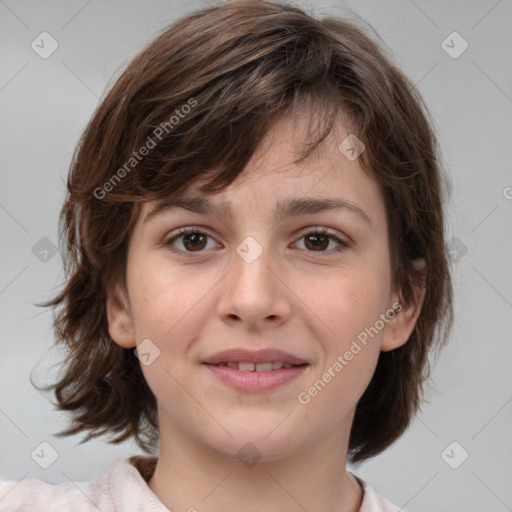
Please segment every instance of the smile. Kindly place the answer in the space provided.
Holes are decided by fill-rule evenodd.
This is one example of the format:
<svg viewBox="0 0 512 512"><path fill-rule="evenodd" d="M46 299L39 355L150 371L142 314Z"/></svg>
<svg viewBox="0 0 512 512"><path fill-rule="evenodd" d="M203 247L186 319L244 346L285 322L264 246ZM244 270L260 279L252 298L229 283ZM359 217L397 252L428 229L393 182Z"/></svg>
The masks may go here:
<svg viewBox="0 0 512 512"><path fill-rule="evenodd" d="M238 391L247 392L259 392L270 391L283 386L297 378L305 371L309 364L293 365L289 363L277 362L248 363L246 362L225 362L227 363L209 364L203 365L217 381Z"/></svg>
<svg viewBox="0 0 512 512"><path fill-rule="evenodd" d="M243 362L232 362L220 363L214 366L226 366L233 369L241 371L258 372L268 372L274 370L279 370L282 368L290 368L295 365L285 363L280 361L278 362L263 362L259 363Z"/></svg>

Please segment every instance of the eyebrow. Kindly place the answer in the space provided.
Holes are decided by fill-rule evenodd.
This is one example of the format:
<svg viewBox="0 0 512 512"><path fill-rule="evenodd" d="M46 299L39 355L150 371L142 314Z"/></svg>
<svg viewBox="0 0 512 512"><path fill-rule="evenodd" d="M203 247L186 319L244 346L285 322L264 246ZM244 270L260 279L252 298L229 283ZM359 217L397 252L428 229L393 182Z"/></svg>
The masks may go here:
<svg viewBox="0 0 512 512"><path fill-rule="evenodd" d="M359 207L347 201L335 198L293 198L282 202L277 202L273 216L273 220L276 224L285 218L299 215L310 214L331 210L342 209L346 210L354 214L362 220L372 228L373 226L369 216ZM215 215L220 217L229 218L233 218L233 213L228 203L214 203L205 198L197 196L193 197L183 196L166 198L158 202L156 206L146 216L143 223L147 222L151 219L158 215L168 211L180 208L202 215Z"/></svg>

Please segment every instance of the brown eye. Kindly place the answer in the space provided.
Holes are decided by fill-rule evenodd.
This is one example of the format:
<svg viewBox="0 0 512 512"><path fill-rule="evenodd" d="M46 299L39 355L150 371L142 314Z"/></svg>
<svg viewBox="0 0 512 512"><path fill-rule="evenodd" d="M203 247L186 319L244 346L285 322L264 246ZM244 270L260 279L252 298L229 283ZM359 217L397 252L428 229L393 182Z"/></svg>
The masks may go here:
<svg viewBox="0 0 512 512"><path fill-rule="evenodd" d="M206 244L206 236L201 233L192 233L183 235L183 243L186 248L192 250L200 250L204 248Z"/></svg>
<svg viewBox="0 0 512 512"><path fill-rule="evenodd" d="M200 252L207 247L208 238L212 238L208 234L201 232L196 229L189 229L180 229L177 234L164 243L180 252L190 253L191 252ZM180 241L181 243L181 247L177 246Z"/></svg>
<svg viewBox="0 0 512 512"><path fill-rule="evenodd" d="M181 228L177 234L164 243L175 251L182 253L199 253L208 248L208 239L212 239L210 235L193 228ZM349 243L332 234L328 234L326 227L321 230L316 229L302 235L300 240L304 240L305 250L309 252L326 253L343 250L349 246ZM333 241L336 247L329 248Z"/></svg>
<svg viewBox="0 0 512 512"><path fill-rule="evenodd" d="M330 237L325 235L319 234L312 234L304 236L306 242L305 244L308 249L313 250L326 250L329 245Z"/></svg>
<svg viewBox="0 0 512 512"><path fill-rule="evenodd" d="M300 240L304 240L305 249L309 252L330 252L342 250L348 247L349 243L332 234L328 234L327 229L324 228L320 230L316 229L312 231L303 234ZM330 244L334 241L338 245L330 249L329 248Z"/></svg>

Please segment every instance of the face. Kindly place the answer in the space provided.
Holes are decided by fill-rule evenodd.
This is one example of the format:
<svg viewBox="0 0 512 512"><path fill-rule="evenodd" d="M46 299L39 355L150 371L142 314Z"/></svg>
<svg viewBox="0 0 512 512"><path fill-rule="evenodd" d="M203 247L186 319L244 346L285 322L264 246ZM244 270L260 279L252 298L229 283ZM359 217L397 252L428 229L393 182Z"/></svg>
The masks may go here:
<svg viewBox="0 0 512 512"><path fill-rule="evenodd" d="M416 317L400 304L392 286L386 213L379 185L362 170L358 159L350 162L337 147L350 132L339 128L306 163L292 164L297 156L290 141L301 141L307 125L286 120L276 125L237 180L221 193L201 197L211 203L211 211L172 206L155 211L156 202L145 203L133 231L128 250L125 290L119 287L108 300L108 314L111 337L125 349L138 345L143 373L158 402L161 439L183 439L232 458L250 441L264 460L272 460L296 453L330 438L347 439L355 407L371 379L381 350L390 350L406 342ZM184 196L199 197L194 186Z"/></svg>

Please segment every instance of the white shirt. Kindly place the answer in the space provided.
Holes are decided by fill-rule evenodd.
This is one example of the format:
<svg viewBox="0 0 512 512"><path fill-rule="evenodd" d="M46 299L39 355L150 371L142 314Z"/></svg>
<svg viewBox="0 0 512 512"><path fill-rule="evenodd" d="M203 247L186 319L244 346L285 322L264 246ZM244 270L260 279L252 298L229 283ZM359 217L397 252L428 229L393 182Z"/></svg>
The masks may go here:
<svg viewBox="0 0 512 512"><path fill-rule="evenodd" d="M34 478L20 481L0 481L0 512L51 512L55 511L84 512L152 512L171 512L149 488L148 483L156 467L157 457L141 455L137 455L114 462L107 472L88 482L50 484ZM353 475L361 486L363 491L363 498L359 512L406 512L397 506L376 494L368 484L357 476Z"/></svg>

